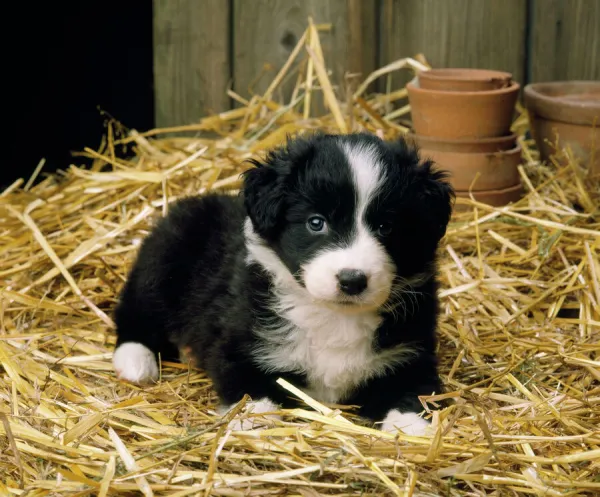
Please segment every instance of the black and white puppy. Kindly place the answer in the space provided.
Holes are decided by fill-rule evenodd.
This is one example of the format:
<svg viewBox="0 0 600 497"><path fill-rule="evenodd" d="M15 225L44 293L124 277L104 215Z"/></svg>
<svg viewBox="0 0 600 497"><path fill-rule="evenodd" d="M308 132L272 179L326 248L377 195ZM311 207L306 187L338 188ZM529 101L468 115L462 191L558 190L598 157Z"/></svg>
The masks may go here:
<svg viewBox="0 0 600 497"><path fill-rule="evenodd" d="M420 161L418 152L401 140L391 144L369 134L319 135L291 140L245 173L243 192L239 197L215 194L178 200L143 243L115 312L118 336L113 365L121 379L138 383L158 378L157 354L164 360L178 360L182 350L208 374L226 411L248 393L254 413L269 412L295 404L287 392L275 382L281 376L322 402L360 406L359 415L382 424L384 430L400 429L409 434L422 434L429 424L417 414L423 409L417 396L441 392L435 358L437 309L436 251L451 216L453 193L442 172L435 170L431 161Z"/></svg>

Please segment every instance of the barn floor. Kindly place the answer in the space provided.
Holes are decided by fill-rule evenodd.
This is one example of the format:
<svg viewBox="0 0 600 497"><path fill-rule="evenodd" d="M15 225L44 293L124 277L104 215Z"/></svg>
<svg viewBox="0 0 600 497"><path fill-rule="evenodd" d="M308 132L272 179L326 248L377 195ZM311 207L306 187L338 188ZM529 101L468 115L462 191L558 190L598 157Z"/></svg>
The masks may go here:
<svg viewBox="0 0 600 497"><path fill-rule="evenodd" d="M388 435L360 425L351 413L306 399L307 407L285 413L284 420L261 430L230 433L213 410L215 399L204 373L180 364L163 363L160 383L145 389L117 381L112 370L112 308L140 240L174 198L217 188L236 190L245 159L283 141L286 133L317 128L335 131L364 128L392 138L405 131L396 117L383 120L388 105L405 97L404 91L356 98L351 106L332 101L323 71L314 71L332 111L321 117L304 117L290 106L281 106L266 95L223 114L171 131L167 138L156 130L141 134L110 122L103 147L83 152L95 162L91 168L75 167L33 185L21 180L0 195L0 471L0 495L208 495L373 496L396 495L599 495L600 479L600 181L589 179L573 159L541 166L530 141L525 140L526 120L522 115L515 123L527 159L521 173L528 195L512 207L496 209L468 200L460 201L467 210L456 214L440 250L443 315L440 324L441 373L447 390L440 396L424 400L428 410L444 397L451 405L432 414L436 434L428 438ZM307 88L300 86L295 98L300 102Z"/></svg>

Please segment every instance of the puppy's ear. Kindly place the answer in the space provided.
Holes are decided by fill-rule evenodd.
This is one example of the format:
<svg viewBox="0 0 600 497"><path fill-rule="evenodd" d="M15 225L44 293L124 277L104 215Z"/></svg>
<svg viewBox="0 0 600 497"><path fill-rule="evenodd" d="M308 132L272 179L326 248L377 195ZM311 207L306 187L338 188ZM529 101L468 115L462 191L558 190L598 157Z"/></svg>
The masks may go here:
<svg viewBox="0 0 600 497"><path fill-rule="evenodd" d="M250 169L244 173L244 201L246 210L257 233L266 239L271 240L285 215L286 201L291 187L293 172L311 160L315 144L322 135L317 133L311 137L306 138L298 137L292 138L288 136L286 144L268 153L264 161L251 160L255 167Z"/></svg>
<svg viewBox="0 0 600 497"><path fill-rule="evenodd" d="M428 212L428 219L436 226L438 240L444 237L451 217L453 204L455 195L454 190L447 180L449 174L445 171L437 169L433 161L429 160L423 160L417 169L417 195L423 208Z"/></svg>
<svg viewBox="0 0 600 497"><path fill-rule="evenodd" d="M244 173L244 205L254 227L258 234L268 239L276 228L282 213L285 196L285 189L282 174L273 164L265 163L255 160L250 160L255 167L248 170Z"/></svg>
<svg viewBox="0 0 600 497"><path fill-rule="evenodd" d="M448 173L436 168L434 162L420 156L418 144L415 140L401 138L388 144L388 148L400 170L411 171L406 174L410 177L410 190L412 194L410 198L416 200L411 209L419 223L423 222L434 228L434 235L438 241L444 236L451 216L455 193L451 185L446 181Z"/></svg>

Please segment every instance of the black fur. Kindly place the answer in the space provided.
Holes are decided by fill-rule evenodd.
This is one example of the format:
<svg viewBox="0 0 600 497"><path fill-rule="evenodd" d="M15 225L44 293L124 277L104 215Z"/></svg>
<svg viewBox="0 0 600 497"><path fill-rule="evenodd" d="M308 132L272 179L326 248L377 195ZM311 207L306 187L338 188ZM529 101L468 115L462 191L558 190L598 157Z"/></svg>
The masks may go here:
<svg viewBox="0 0 600 497"><path fill-rule="evenodd" d="M254 360L250 353L260 339L252 331L257 321L276 318L265 297L272 296L272 280L260 265L246 262L247 253L243 231L244 219L249 215L255 229L302 285L299 268L327 245L343 243L352 236L353 213L357 200L344 155L336 142L340 137L317 135L309 138L291 140L286 146L274 151L245 174L243 195L239 197L215 194L178 201L145 240L122 293L116 312L118 345L130 341L142 343L164 359L177 360L180 349L190 348L198 366L208 373L223 404L236 403L245 393L256 399L267 397L288 407L295 403L275 381L279 376L300 387L308 385L303 373L265 372ZM414 303L400 316L382 310L383 322L373 338L373 348L383 350L404 342L418 344L420 353L412 362L384 375L368 381L342 399L346 404L360 405L360 414L372 420L381 420L390 409L421 411L417 396L440 391L435 355L438 308L435 275L435 253L450 218L453 193L443 173L436 171L430 162L419 163L418 153L403 142L386 143L366 133L342 137L350 144L375 146L384 165L387 178L381 191L366 213L367 224L375 231L385 225L379 239L396 265L398 278L407 278L430 269L432 276L415 289ZM306 229L306 218L316 211L325 214L332 229L328 236L316 237Z"/></svg>

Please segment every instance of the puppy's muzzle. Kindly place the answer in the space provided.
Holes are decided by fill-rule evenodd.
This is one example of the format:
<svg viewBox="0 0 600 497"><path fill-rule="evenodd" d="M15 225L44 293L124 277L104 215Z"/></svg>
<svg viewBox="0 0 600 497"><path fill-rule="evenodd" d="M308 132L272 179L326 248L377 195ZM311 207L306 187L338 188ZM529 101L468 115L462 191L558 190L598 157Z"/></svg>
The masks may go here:
<svg viewBox="0 0 600 497"><path fill-rule="evenodd" d="M367 289L368 283L367 275L363 271L354 269L342 269L337 273L338 285L340 291L349 296L355 296L359 295Z"/></svg>

